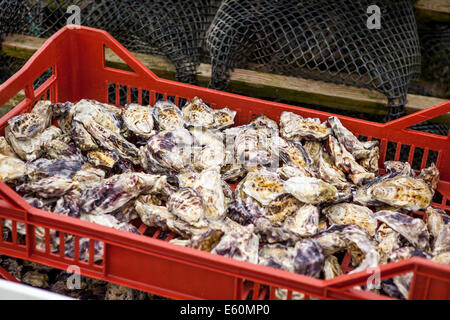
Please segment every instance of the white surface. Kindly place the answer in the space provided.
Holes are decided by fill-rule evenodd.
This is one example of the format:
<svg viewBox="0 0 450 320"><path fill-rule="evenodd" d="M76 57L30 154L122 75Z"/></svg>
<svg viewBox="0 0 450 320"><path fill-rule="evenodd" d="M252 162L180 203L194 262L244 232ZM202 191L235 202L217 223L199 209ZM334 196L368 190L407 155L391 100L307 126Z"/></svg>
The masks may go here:
<svg viewBox="0 0 450 320"><path fill-rule="evenodd" d="M0 300L72 300L74 299L61 295L57 294L44 290L25 285L22 284L0 279Z"/></svg>

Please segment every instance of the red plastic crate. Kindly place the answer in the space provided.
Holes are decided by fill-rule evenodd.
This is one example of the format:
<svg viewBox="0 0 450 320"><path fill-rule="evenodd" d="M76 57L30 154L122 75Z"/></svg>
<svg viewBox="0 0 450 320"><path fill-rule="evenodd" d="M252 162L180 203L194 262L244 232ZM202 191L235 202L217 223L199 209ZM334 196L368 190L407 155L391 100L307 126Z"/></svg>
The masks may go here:
<svg viewBox="0 0 450 320"><path fill-rule="evenodd" d="M355 289L355 286L364 285L373 273L365 271L349 275L344 275L325 281L249 263L171 244L158 238L159 232L150 237L121 231L33 208L8 186L0 182L0 218L12 220L13 235L11 241L0 240L0 253L66 270L70 265L78 265L83 275L116 283L171 298L190 299L255 299L274 298L275 288L288 288L287 299L291 298L294 291L304 293L306 299L314 297L322 299L382 299L387 297ZM217 91L158 78L106 32L90 28L69 26L64 28L47 41L19 72L0 87L0 105L4 104L21 90L25 91L26 98L0 120L0 134L4 134L4 128L11 117L30 110L38 99L49 99L54 102L77 101L84 98L107 102L109 90L115 90L116 106L121 100L132 101L132 92L137 93L137 103L142 103L147 96L151 105L159 98L173 98L176 104L180 104L180 99L188 100L196 96L200 97L213 108L226 107L237 110L236 124L244 124L256 115L265 114L277 121L282 111L292 111L306 117L317 117L325 121L331 114ZM381 148L380 166L383 164L388 142L396 143L395 159L399 159L401 146L409 146L409 163L415 156L415 150L423 149L421 167L425 166L430 153L438 154L436 164L442 174L438 190L443 199L435 205L449 211L450 187L450 143L447 137L405 129L413 124L437 117L450 111L450 101L392 122L382 124L339 116L343 124L353 132L371 139L379 139ZM450 266L439 264L420 258L406 260L380 266L380 279L386 279L402 273L413 272L414 276L410 291L410 299L450 299ZM105 250L102 264L97 266L91 258L88 262L80 261L76 253L74 259L64 256L63 249L58 255L49 251L49 230L58 230L62 236L70 234L75 236L76 246L81 237L90 239L91 249L96 241L103 242ZM105 67L105 46L115 52L134 72ZM34 231L37 226L46 228L46 247L43 252L35 247ZM33 89L33 81L51 68L51 75L39 88ZM26 223L25 244L19 243L17 237L17 223Z"/></svg>

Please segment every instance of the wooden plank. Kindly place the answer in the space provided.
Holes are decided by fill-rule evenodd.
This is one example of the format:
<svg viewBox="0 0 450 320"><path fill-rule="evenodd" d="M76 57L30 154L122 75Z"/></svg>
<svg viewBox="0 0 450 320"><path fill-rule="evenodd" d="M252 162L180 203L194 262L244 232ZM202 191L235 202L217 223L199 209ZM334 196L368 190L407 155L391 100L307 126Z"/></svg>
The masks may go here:
<svg viewBox="0 0 450 320"><path fill-rule="evenodd" d="M446 22L450 21L450 0L419 0L415 2L414 6L416 10L416 14L418 17L422 17L430 20Z"/></svg>
<svg viewBox="0 0 450 320"><path fill-rule="evenodd" d="M241 69L236 69L231 75L229 90L237 93L265 98L280 99L341 109L376 114L385 114L387 98L377 91L294 77L266 73ZM5 54L26 59L30 57L46 40L29 36L13 35L3 41L2 50ZM137 53L133 53L139 60L161 78L174 79L176 71L172 63L166 57ZM409 114L446 101L442 99L409 94L406 109ZM105 53L106 65L112 67L123 69L129 68L122 60L107 48ZM211 78L211 64L201 64L198 68L198 78L200 85L206 86ZM450 122L450 114L440 118L440 121Z"/></svg>

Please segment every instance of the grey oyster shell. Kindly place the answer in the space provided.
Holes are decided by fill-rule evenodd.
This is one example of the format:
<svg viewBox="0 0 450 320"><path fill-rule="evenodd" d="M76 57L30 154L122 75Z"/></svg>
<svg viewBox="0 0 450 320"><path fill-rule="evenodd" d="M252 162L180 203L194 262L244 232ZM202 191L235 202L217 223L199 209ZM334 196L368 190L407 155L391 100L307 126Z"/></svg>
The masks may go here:
<svg viewBox="0 0 450 320"><path fill-rule="evenodd" d="M17 191L23 193L34 193L41 197L46 198L55 198L60 197L64 195L69 191L76 187L76 183L70 179L62 177L56 176L45 178L27 183L21 185L16 188Z"/></svg>
<svg viewBox="0 0 450 320"><path fill-rule="evenodd" d="M284 189L289 193L295 196L299 201L310 204L319 204L324 202L336 196L337 190L334 186L319 179L310 177L294 177L284 182Z"/></svg>

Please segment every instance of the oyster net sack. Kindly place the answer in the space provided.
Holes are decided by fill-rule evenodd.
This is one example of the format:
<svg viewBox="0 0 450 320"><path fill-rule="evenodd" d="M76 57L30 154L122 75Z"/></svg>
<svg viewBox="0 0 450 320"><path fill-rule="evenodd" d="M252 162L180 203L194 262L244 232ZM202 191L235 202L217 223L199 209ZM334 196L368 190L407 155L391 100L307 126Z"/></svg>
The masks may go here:
<svg viewBox="0 0 450 320"><path fill-rule="evenodd" d="M230 77L230 70L253 63L257 70L347 84L377 90L388 96L389 119L403 117L408 82L420 73L420 49L411 0L387 1L374 1L370 0L350 1L345 0L329 1L322 0L314 1L225 0L220 7L207 33L206 45L212 60L212 78L210 86L216 89L224 89ZM367 25L369 16L366 9L372 5L378 5L381 14L380 29L369 29Z"/></svg>
<svg viewBox="0 0 450 320"><path fill-rule="evenodd" d="M128 0L117 1L113 0L49 0L45 1L27 0L23 1L15 0L0 0L0 38L11 33L19 33L39 37L49 37L67 24L68 20L75 24L76 20L69 20L77 9L68 9L73 5L80 7L80 23L85 26L93 27L105 30L113 35L129 50L137 52L162 54L166 56L173 62L176 69L176 79L181 82L196 83L196 69L200 62L201 47L205 32L212 19L220 1L216 0L158 0L150 1Z"/></svg>

